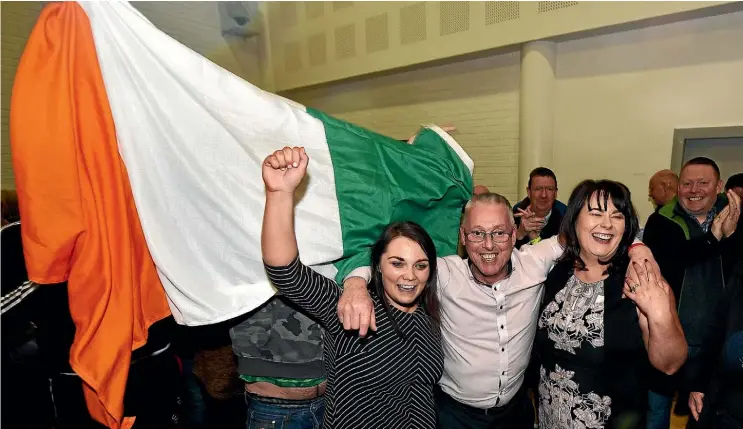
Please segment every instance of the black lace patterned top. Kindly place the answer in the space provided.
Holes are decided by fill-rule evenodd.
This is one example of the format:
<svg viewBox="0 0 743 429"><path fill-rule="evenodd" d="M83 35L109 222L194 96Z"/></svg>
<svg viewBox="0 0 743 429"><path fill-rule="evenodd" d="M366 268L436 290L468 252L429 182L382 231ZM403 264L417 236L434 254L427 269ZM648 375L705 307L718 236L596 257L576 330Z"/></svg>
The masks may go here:
<svg viewBox="0 0 743 429"><path fill-rule="evenodd" d="M539 422L542 429L563 429L644 428L647 399L646 375L650 367L643 341L635 304L630 299L621 299L623 275L614 275L594 283L585 283L577 278L569 264L562 263L555 267L545 282L545 295L539 315L536 341L537 353L540 361L539 406Z"/></svg>

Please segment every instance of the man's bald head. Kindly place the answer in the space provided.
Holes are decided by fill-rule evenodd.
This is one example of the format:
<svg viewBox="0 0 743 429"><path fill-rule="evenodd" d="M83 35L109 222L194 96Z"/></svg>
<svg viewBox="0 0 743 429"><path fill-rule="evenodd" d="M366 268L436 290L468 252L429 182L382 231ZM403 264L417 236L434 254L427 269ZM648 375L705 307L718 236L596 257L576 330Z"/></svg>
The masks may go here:
<svg viewBox="0 0 743 429"><path fill-rule="evenodd" d="M476 185L473 189L473 195L477 195L489 193L489 189L485 186L481 185Z"/></svg>
<svg viewBox="0 0 743 429"><path fill-rule="evenodd" d="M673 171L666 169L657 172L652 176L649 182L649 197L657 207L661 207L671 201L676 196L678 188L678 176Z"/></svg>

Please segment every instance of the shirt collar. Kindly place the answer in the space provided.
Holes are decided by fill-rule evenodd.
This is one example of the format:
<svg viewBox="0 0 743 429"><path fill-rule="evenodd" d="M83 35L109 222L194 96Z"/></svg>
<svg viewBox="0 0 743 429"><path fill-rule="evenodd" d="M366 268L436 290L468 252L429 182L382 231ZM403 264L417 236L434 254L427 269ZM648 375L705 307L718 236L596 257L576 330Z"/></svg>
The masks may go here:
<svg viewBox="0 0 743 429"><path fill-rule="evenodd" d="M515 270L513 262L514 255L513 256L513 252L508 262L507 269L507 275L501 280L495 283L491 284L484 283L480 281L474 276L473 272L472 263L470 258L467 259L467 266L470 280L477 284L485 287L492 288L493 286L501 281L508 279L513 273Z"/></svg>
<svg viewBox="0 0 743 429"><path fill-rule="evenodd" d="M549 221L553 210L551 209L545 217L545 226Z"/></svg>
<svg viewBox="0 0 743 429"><path fill-rule="evenodd" d="M707 233L718 211L717 208L717 204L713 205L713 206L708 212L704 220L705 221L700 222L696 216L691 213L679 202L678 206L679 206L684 214L689 218L693 220L699 224L703 232Z"/></svg>

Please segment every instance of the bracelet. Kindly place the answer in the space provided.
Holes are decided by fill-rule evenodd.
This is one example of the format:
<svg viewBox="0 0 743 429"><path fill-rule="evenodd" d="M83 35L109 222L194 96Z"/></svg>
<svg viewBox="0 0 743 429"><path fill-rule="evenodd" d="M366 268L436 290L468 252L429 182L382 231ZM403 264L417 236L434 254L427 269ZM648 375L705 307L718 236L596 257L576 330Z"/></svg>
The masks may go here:
<svg viewBox="0 0 743 429"><path fill-rule="evenodd" d="M647 246L642 242L637 242L632 244L631 244L628 249L628 251L631 251L634 247L643 246Z"/></svg>
<svg viewBox="0 0 743 429"><path fill-rule="evenodd" d="M537 238L530 240L529 243L531 245L535 244L541 241L542 239L541 237L537 237Z"/></svg>

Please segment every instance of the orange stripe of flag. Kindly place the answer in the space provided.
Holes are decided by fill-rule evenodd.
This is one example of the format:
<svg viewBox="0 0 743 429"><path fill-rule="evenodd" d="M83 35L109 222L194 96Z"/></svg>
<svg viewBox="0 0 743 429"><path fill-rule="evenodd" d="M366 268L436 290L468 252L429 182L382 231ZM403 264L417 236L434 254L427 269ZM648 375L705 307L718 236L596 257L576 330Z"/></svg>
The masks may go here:
<svg viewBox="0 0 743 429"><path fill-rule="evenodd" d="M70 310L76 327L75 339L69 355L72 368L83 379L85 395L91 415L112 429L129 427L133 420L123 418L123 401L132 351L146 343L148 326L170 314L164 292L146 244L134 203L125 167L118 153L115 127L95 49L93 35L87 15L76 2L47 4L32 32L19 65L13 89L10 117L11 147L22 221L24 250L30 279L41 284L68 282Z"/></svg>

